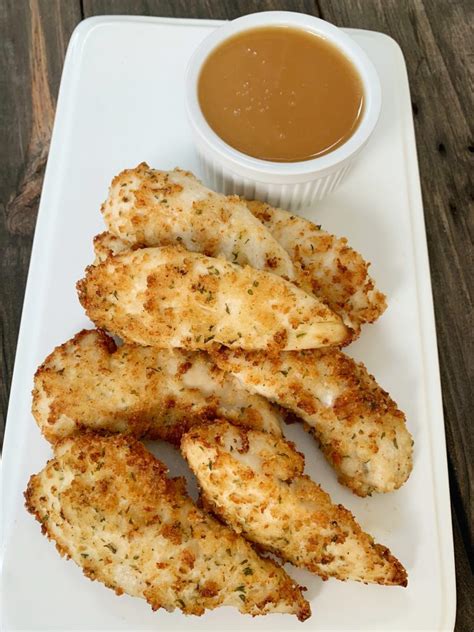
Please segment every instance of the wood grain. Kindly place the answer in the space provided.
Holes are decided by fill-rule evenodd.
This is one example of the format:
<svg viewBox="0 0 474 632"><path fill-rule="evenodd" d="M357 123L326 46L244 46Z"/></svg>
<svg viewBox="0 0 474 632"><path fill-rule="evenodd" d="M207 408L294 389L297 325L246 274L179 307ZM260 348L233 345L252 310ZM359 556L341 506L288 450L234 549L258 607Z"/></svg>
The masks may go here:
<svg viewBox="0 0 474 632"><path fill-rule="evenodd" d="M5 414L30 251L64 54L70 34L82 17L105 14L134 14L179 17L230 19L258 10L291 10L317 15L336 24L385 32L399 43L406 59L410 81L423 195L437 327L450 476L458 599L456 631L465 632L474 628L473 540L474 506L472 495L474 448L472 425L474 402L474 316L473 301L474 267L473 228L474 223L472 173L474 142L471 123L473 110L472 31L474 4L468 0L314 0L273 1L219 0L5 0L0 6L1 76L0 143L5 150L0 157L1 231L0 235L2 284L0 298L2 359L1 414Z"/></svg>
<svg viewBox="0 0 474 632"><path fill-rule="evenodd" d="M319 15L317 4L311 0L292 0L285 2L281 2L269 0L228 0L224 1L212 0L193 1L179 0L137 0L133 2L126 0L84 0L84 12L85 16L122 13L154 16L211 19L234 19L242 15L257 11L278 10L287 10Z"/></svg>

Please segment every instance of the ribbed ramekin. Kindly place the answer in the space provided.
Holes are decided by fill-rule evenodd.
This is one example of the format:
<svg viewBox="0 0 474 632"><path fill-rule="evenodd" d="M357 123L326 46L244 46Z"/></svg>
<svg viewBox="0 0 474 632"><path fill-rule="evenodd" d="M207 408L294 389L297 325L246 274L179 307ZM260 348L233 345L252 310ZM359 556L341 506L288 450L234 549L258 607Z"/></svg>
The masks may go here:
<svg viewBox="0 0 474 632"><path fill-rule="evenodd" d="M381 106L381 91L379 78L373 65L363 50L345 33L333 25L314 17L297 13L280 11L256 13L244 16L219 27L204 39L191 58L186 72L186 107L196 149L206 184L215 189L228 194L235 193L250 199L257 199L292 210L309 206L332 192L343 180L353 162L368 141L377 124ZM272 162L251 157L236 150L222 140L212 129L203 116L198 99L198 82L202 65L211 52L225 40L238 33L249 29L266 26L288 26L302 29L320 36L337 47L351 60L362 80L364 92L364 111L358 127L352 136L342 145L326 155L305 161L295 162Z"/></svg>

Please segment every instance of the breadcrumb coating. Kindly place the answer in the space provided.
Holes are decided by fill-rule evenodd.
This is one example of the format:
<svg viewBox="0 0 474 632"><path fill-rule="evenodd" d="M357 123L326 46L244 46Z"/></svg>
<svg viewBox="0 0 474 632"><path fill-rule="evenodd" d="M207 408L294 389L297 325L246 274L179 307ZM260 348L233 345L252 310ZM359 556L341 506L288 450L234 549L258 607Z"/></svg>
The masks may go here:
<svg viewBox="0 0 474 632"><path fill-rule="evenodd" d="M386 298L375 286L374 282L368 272L369 265L358 252L349 247L346 238L339 238L326 232L307 219L258 201L248 201L247 205L250 211L257 217L289 255L298 272L298 284L306 291L311 291L325 301L330 308L341 316L345 324L357 333L363 324L375 322L386 309Z"/></svg>
<svg viewBox="0 0 474 632"><path fill-rule="evenodd" d="M320 575L325 579L332 577L342 580L349 579L369 583L407 586L407 577L405 569L386 547L375 543L372 537L363 532L351 513L341 505L334 505L326 492L303 473L305 460L292 443L266 433L235 427L225 421L214 424L194 427L183 436L181 448L202 489L205 505L230 526L263 549L274 553L283 559Z"/></svg>
<svg viewBox="0 0 474 632"><path fill-rule="evenodd" d="M242 614L261 615L274 612L294 614L302 620L310 616L310 606L302 596L299 586L273 561L261 558L244 539L197 508L185 491L184 478L168 479L166 467L133 438L120 435L102 437L87 434L65 440L55 446L55 456L40 473L31 477L25 495L27 508L41 524L42 532L55 543L60 555L73 559L90 579L100 581L119 595L124 593L145 599L154 609L179 610L186 614L201 615L206 610L226 605L236 607Z"/></svg>
<svg viewBox="0 0 474 632"><path fill-rule="evenodd" d="M173 245L179 242L189 250L215 257L222 257L234 263L271 271L288 279L294 278L293 265L289 256L268 231L249 211L244 202L237 196L224 196L205 187L192 173L177 169L170 171L153 170L144 162L133 169L124 170L112 180L107 200L102 204L101 211L109 231L129 244L148 246L160 246Z"/></svg>
<svg viewBox="0 0 474 632"><path fill-rule="evenodd" d="M348 246L346 237L339 238L326 232L306 219L257 201L247 201L235 196L226 196L205 188L193 174L177 169L168 172L152 169L144 162L133 169L125 170L113 179L108 196L101 209L108 229L114 237L111 250L149 246L163 246L181 243L189 250L227 259L231 262L273 272L295 283L305 291L316 296L342 317L345 324L353 330L353 337L358 335L361 325L375 321L386 308L385 296L375 288L374 282L368 273L369 265L360 254ZM98 246L108 248L107 238L100 236Z"/></svg>
<svg viewBox="0 0 474 632"><path fill-rule="evenodd" d="M279 412L267 400L246 390L237 379L221 370L202 352L189 352L178 349L159 349L128 344L117 347L112 338L100 330L82 330L70 340L56 348L45 360L35 374L32 412L45 438L52 443L88 428L96 431L119 432L152 439L162 439L178 445L182 434L193 424L219 418L281 435Z"/></svg>
<svg viewBox="0 0 474 632"><path fill-rule="evenodd" d="M109 256L113 256L120 253L132 250L135 250L146 246L138 245L132 245L118 237L107 231L105 231L93 237L93 246L95 258L93 265L97 265L106 260Z"/></svg>
<svg viewBox="0 0 474 632"><path fill-rule="evenodd" d="M118 335L126 341L163 348L208 349L216 343L235 348L252 349L303 349L342 343L347 338L348 332L341 319L322 303L279 276L249 267L242 267L223 260L188 251L180 247L169 246L161 248L145 248L108 257L105 261L87 269L85 278L78 283L79 298L88 315L96 325Z"/></svg>
<svg viewBox="0 0 474 632"><path fill-rule="evenodd" d="M405 416L390 397L378 384L362 363L358 363L338 349L323 349L298 352L283 352L276 354L234 352L223 350L211 353L214 360L223 370L231 372L247 388L282 406L306 422L305 426L316 438L324 454L337 473L340 482L360 496L366 496L374 492L390 492L400 487L409 477L412 467L413 440L407 428Z"/></svg>

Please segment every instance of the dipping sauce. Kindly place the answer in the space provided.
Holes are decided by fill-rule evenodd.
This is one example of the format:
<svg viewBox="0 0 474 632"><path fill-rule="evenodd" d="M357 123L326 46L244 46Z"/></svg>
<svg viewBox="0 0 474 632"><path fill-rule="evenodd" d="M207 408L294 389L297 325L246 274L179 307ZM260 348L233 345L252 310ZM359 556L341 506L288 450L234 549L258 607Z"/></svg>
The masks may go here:
<svg viewBox="0 0 474 632"><path fill-rule="evenodd" d="M335 46L321 37L297 28L281 26L273 26L246 30L228 39L214 50L203 64L198 83L198 99L204 117L215 133L230 146L249 156L275 162L294 162L308 160L331 152L350 138L358 126L363 112L364 96L362 81L351 61Z"/></svg>

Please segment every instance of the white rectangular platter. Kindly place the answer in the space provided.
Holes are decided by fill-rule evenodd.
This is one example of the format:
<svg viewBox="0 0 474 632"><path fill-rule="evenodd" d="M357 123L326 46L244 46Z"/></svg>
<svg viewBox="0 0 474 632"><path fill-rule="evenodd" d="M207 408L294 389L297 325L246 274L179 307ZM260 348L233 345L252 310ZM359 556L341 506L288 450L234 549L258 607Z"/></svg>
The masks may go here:
<svg viewBox="0 0 474 632"><path fill-rule="evenodd" d="M375 63L383 86L383 107L378 128L365 153L338 192L303 214L335 234L348 236L350 244L370 260L377 284L388 296L389 308L377 324L366 327L348 352L364 363L405 412L415 440L414 470L406 486L394 493L361 500L340 486L310 437L297 425L286 427L286 433L307 456L307 472L339 502L351 509L365 530L390 548L408 569L410 583L406 589L327 581L290 567L288 572L307 588L314 615L304 624L285 614L252 619L226 607L197 618L161 611L154 613L144 601L124 596L118 598L113 592L84 578L78 566L59 557L53 545L41 535L38 523L24 510L22 494L31 473L41 470L52 451L41 436L30 413L32 380L36 367L52 349L89 324L76 297L75 284L92 258L92 237L104 229L99 209L113 175L144 160L161 170L179 166L199 173L184 110L184 70L194 48L219 22L147 18L103 17L86 20L75 31L67 53L33 249L12 387L4 451L3 476L3 630L218 630L287 631L296 630L453 630L455 612L455 586L449 493L436 341L426 241L408 84L403 56L397 44L387 36L373 32L348 30ZM170 467L173 474L187 472L177 452L161 444L153 449Z"/></svg>

